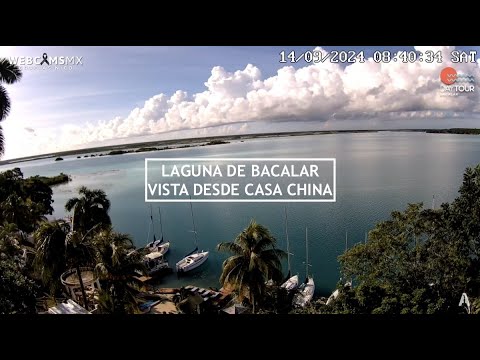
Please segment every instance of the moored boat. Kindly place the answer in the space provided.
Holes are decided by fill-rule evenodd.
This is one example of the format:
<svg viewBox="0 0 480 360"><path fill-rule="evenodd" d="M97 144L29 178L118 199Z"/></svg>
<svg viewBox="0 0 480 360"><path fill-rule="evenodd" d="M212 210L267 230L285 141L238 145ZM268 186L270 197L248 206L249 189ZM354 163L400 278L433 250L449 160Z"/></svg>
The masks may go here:
<svg viewBox="0 0 480 360"><path fill-rule="evenodd" d="M191 213L192 217L194 239L196 247L192 252L176 263L176 269L178 273L184 273L192 270L198 267L204 263L208 259L209 253L208 251L198 251L198 242L197 235L193 213L192 203L190 202Z"/></svg>
<svg viewBox="0 0 480 360"><path fill-rule="evenodd" d="M299 279L298 275L290 276L291 274L291 268L290 255L292 255L290 251L288 232L288 225L287 210L285 206L285 228L287 247L288 270L288 274L287 278L288 278L281 286L281 288L283 288L289 291L295 290L298 286L299 282Z"/></svg>
<svg viewBox="0 0 480 360"><path fill-rule="evenodd" d="M309 264L308 241L308 230L306 227L306 279L304 283L298 288L298 293L294 295L293 303L295 307L304 307L310 303L314 295L315 288L315 284L312 276L309 276L309 266L312 266Z"/></svg>

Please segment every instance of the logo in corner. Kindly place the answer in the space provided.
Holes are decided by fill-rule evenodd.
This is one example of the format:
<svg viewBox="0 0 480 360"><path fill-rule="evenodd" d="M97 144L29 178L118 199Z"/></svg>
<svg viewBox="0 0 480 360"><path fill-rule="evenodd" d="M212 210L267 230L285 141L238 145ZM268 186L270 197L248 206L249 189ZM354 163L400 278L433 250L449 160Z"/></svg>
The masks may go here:
<svg viewBox="0 0 480 360"><path fill-rule="evenodd" d="M450 67L446 67L441 71L440 76L441 81L446 85L451 85L455 83L457 79L457 72L454 68Z"/></svg>
<svg viewBox="0 0 480 360"><path fill-rule="evenodd" d="M448 96L457 96L464 93L471 93L475 92L475 79L473 75L458 73L455 68L449 67L445 67L440 73L440 79L442 83L441 87L443 95Z"/></svg>

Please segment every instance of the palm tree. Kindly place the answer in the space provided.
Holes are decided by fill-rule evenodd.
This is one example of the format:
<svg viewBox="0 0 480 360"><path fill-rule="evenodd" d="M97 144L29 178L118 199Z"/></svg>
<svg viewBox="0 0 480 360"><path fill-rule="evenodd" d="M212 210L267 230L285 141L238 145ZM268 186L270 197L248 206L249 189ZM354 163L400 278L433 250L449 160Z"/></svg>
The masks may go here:
<svg viewBox="0 0 480 360"><path fill-rule="evenodd" d="M101 295L103 311L113 313L137 312L138 310L136 295L143 284L137 279L138 273L145 273L145 268L142 261L142 255L134 250L133 243L129 235L115 232L110 228L101 231L96 234L93 240L97 251L97 259L96 272L102 284L103 292Z"/></svg>
<svg viewBox="0 0 480 360"><path fill-rule="evenodd" d="M72 225L72 230L66 235L65 242L65 252L67 260L67 266L75 268L81 289L84 307L88 310L88 303L81 273L80 266L93 265L94 259L94 249L88 237L90 231L83 235L80 231L74 230L74 225ZM73 219L71 224L74 224ZM91 230L95 229L94 226Z"/></svg>
<svg viewBox="0 0 480 360"><path fill-rule="evenodd" d="M281 258L287 257L284 251L275 248L276 240L267 228L259 224L252 220L246 229L239 234L233 242L221 243L217 245L217 250L234 254L223 262L223 270L220 278L220 282L224 287L233 289L239 297L240 301L246 298L253 307L253 312L255 312L255 306L261 303L265 290L265 285L266 281L271 280L279 282L283 279L282 271Z"/></svg>
<svg viewBox="0 0 480 360"><path fill-rule="evenodd" d="M79 190L79 197L75 197L68 200L65 206L65 210L70 211L74 210L75 215L74 218L74 228L84 234L85 234L97 226L101 228L111 225L111 220L108 214L110 207L110 202L103 190L98 189L92 190L88 189L83 185Z"/></svg>
<svg viewBox="0 0 480 360"><path fill-rule="evenodd" d="M9 113L11 106L10 99L6 90L1 84L2 83L8 84L12 84L20 80L22 76L22 73L20 69L17 65L11 63L5 58L0 59L0 121L2 121L6 118ZM0 125L0 156L4 155L4 140L3 131Z"/></svg>
<svg viewBox="0 0 480 360"><path fill-rule="evenodd" d="M57 221L55 222L43 222L34 233L35 245L35 253L34 266L36 271L39 275L42 282L45 286L49 287L52 295L61 287L60 277L67 267L67 261L65 249L65 243L67 235L70 230L69 224L63 221Z"/></svg>

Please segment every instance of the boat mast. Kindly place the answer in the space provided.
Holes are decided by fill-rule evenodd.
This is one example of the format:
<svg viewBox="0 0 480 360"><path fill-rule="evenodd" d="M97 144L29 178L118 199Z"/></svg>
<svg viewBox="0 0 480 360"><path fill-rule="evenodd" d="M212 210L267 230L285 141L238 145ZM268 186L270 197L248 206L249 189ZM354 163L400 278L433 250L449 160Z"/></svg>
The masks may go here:
<svg viewBox="0 0 480 360"><path fill-rule="evenodd" d="M150 203L150 214L152 227L153 233L153 240L155 243L156 239L154 225L153 217L152 206Z"/></svg>
<svg viewBox="0 0 480 360"><path fill-rule="evenodd" d="M190 202L191 213L193 226L193 232L194 234L195 246L198 251L198 245L197 234L195 224L193 212L192 202ZM191 196L190 199L191 201Z"/></svg>
<svg viewBox="0 0 480 360"><path fill-rule="evenodd" d="M289 239L288 232L288 223L287 210L285 205L285 229L287 246L287 250L288 268L288 274L289 278L291 274L291 270L290 253Z"/></svg>
<svg viewBox="0 0 480 360"><path fill-rule="evenodd" d="M308 243L308 229L306 226L305 232L306 230L305 234L306 238L305 237L306 245L306 278L307 280L305 281L308 281L308 274L309 260Z"/></svg>
<svg viewBox="0 0 480 360"><path fill-rule="evenodd" d="M345 235L345 252L347 251L348 247L348 230L346 230Z"/></svg>
<svg viewBox="0 0 480 360"><path fill-rule="evenodd" d="M162 221L161 210L159 206L158 210L159 212L159 216L161 231L161 241L162 243L164 239L163 232L163 226Z"/></svg>
<svg viewBox="0 0 480 360"><path fill-rule="evenodd" d="M435 195L433 195L432 204L432 210L435 210Z"/></svg>

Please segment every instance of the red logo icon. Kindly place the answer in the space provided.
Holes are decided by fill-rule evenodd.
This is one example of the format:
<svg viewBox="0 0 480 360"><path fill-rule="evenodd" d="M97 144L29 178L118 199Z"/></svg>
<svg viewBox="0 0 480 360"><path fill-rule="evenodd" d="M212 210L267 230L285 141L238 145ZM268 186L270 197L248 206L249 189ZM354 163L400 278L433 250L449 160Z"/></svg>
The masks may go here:
<svg viewBox="0 0 480 360"><path fill-rule="evenodd" d="M450 67L447 67L443 69L440 74L440 78L443 83L447 85L451 85L455 83L457 79L457 72L454 68Z"/></svg>

